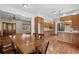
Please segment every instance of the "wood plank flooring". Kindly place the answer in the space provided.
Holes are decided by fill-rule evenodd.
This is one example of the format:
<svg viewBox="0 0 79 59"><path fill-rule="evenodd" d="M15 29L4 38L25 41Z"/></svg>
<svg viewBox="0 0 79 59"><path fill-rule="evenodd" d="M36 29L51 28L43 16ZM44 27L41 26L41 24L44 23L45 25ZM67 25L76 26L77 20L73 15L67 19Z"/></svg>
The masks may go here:
<svg viewBox="0 0 79 59"><path fill-rule="evenodd" d="M47 54L78 54L79 52L79 47L74 46L74 45L63 42L58 41L57 39L60 39L56 37L58 36L49 36L51 37L46 37L45 40L48 40L50 42L47 52Z"/></svg>
<svg viewBox="0 0 79 59"><path fill-rule="evenodd" d="M47 41L49 41L49 46L47 50L47 54L79 54L79 47L77 46L75 46L71 44L59 41L57 40L61 38L57 38L57 36L55 34L54 36L50 36L45 38L44 40ZM33 37L32 39L34 39ZM24 46L25 46L25 45L24 44Z"/></svg>

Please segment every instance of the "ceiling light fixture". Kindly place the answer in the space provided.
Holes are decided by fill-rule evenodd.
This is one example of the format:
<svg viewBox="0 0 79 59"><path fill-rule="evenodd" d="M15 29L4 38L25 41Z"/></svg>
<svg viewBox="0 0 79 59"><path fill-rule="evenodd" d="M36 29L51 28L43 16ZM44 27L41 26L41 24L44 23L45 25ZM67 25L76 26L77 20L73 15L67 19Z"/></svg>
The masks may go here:
<svg viewBox="0 0 79 59"><path fill-rule="evenodd" d="M29 5L27 4L23 4L24 9L25 8L29 8Z"/></svg>

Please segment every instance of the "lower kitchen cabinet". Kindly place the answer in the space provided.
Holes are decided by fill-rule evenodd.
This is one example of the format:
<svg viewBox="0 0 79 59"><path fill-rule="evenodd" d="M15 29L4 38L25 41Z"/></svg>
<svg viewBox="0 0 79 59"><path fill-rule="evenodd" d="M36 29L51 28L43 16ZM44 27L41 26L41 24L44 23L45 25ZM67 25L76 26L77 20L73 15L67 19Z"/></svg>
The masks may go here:
<svg viewBox="0 0 79 59"><path fill-rule="evenodd" d="M58 41L67 42L68 43L72 43L74 45L79 46L79 34L77 33L69 33L63 32L59 32L58 35Z"/></svg>

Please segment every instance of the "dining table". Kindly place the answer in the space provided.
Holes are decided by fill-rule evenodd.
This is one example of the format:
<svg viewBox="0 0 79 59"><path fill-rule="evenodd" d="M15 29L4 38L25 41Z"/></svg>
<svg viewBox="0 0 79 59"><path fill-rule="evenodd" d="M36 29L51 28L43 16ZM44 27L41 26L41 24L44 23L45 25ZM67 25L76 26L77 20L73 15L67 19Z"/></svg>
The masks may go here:
<svg viewBox="0 0 79 59"><path fill-rule="evenodd" d="M35 51L36 47L37 47L41 46L42 42L41 40L36 40L32 37L29 36L25 34L23 34L19 35L9 36L10 37L12 41L21 52L23 54L28 54L34 51Z"/></svg>

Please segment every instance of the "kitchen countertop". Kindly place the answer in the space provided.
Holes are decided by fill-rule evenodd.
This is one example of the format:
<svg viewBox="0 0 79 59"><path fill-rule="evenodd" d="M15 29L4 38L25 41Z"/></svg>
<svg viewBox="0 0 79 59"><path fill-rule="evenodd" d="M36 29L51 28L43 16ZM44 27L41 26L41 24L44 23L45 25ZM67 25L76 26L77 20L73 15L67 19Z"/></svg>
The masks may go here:
<svg viewBox="0 0 79 59"><path fill-rule="evenodd" d="M66 33L77 34L79 34L79 31L58 31L56 32Z"/></svg>

